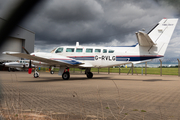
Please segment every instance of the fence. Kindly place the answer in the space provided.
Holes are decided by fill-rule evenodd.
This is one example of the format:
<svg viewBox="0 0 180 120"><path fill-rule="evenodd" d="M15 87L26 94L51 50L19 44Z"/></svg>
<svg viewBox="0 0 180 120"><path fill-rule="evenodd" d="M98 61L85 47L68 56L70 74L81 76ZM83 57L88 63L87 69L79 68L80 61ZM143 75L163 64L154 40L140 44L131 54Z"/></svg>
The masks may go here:
<svg viewBox="0 0 180 120"><path fill-rule="evenodd" d="M178 62L178 65L175 67L163 67L163 61L161 60L159 60L160 64L158 68L152 68L148 67L148 63L147 62L142 65L141 67L137 67L132 64L131 67L119 67L111 68L113 67L105 68L91 68L91 71L96 73L98 74L105 73L109 74L114 73L119 73L119 75L122 73L126 73L127 75L131 74L132 76L133 74L144 75L153 74L162 76L163 75L175 75L180 77L180 60L178 59L177 58ZM73 73L83 73L86 71L78 68L70 68L70 72ZM45 70L47 71L50 69L48 68L41 68L41 70ZM59 68L58 68L53 69L57 72L58 70L59 72Z"/></svg>

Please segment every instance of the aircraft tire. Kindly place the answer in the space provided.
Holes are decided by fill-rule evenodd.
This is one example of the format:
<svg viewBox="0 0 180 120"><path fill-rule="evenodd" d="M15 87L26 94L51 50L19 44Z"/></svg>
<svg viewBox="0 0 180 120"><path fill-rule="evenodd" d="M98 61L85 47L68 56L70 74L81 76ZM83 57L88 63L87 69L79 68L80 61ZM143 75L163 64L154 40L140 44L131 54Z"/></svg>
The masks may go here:
<svg viewBox="0 0 180 120"><path fill-rule="evenodd" d="M39 77L38 73L34 73L34 78L38 78Z"/></svg>
<svg viewBox="0 0 180 120"><path fill-rule="evenodd" d="M92 78L93 77L93 73L92 72L88 72L87 74L87 78Z"/></svg>
<svg viewBox="0 0 180 120"><path fill-rule="evenodd" d="M69 72L65 72L62 74L62 78L65 80L67 80L71 77L70 76Z"/></svg>
<svg viewBox="0 0 180 120"><path fill-rule="evenodd" d="M50 71L50 74L54 74L54 71Z"/></svg>

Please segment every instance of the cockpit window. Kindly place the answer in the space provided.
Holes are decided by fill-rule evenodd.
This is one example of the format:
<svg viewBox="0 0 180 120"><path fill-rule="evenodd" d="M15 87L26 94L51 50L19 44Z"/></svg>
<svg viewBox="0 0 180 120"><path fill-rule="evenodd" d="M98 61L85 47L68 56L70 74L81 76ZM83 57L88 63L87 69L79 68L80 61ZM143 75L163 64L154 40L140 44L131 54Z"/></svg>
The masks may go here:
<svg viewBox="0 0 180 120"><path fill-rule="evenodd" d="M107 49L103 49L103 53L107 53Z"/></svg>
<svg viewBox="0 0 180 120"><path fill-rule="evenodd" d="M74 52L74 48L68 48L67 47L66 52Z"/></svg>
<svg viewBox="0 0 180 120"><path fill-rule="evenodd" d="M114 50L109 50L108 54L109 53L114 53Z"/></svg>
<svg viewBox="0 0 180 120"><path fill-rule="evenodd" d="M63 48L58 48L55 52L55 53L59 53L63 52Z"/></svg>

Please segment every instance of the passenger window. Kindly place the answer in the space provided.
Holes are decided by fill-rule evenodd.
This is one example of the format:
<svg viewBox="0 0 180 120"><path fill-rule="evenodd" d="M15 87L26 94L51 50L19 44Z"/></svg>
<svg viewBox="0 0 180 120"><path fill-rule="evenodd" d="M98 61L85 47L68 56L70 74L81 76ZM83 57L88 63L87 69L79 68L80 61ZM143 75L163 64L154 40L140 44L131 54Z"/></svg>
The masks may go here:
<svg viewBox="0 0 180 120"><path fill-rule="evenodd" d="M107 49L103 49L103 53L107 53Z"/></svg>
<svg viewBox="0 0 180 120"><path fill-rule="evenodd" d="M22 63L22 61L19 62Z"/></svg>
<svg viewBox="0 0 180 120"><path fill-rule="evenodd" d="M101 49L95 49L95 53L100 53L101 51Z"/></svg>
<svg viewBox="0 0 180 120"><path fill-rule="evenodd" d="M63 48L58 48L55 52L55 53L59 53L63 52Z"/></svg>
<svg viewBox="0 0 180 120"><path fill-rule="evenodd" d="M114 53L114 50L109 50L109 53Z"/></svg>
<svg viewBox="0 0 180 120"><path fill-rule="evenodd" d="M78 48L77 47L76 52L82 52L84 50L82 48Z"/></svg>
<svg viewBox="0 0 180 120"><path fill-rule="evenodd" d="M66 52L74 52L74 48L68 48L67 47Z"/></svg>
<svg viewBox="0 0 180 120"><path fill-rule="evenodd" d="M93 49L86 49L86 53L92 53L93 51Z"/></svg>

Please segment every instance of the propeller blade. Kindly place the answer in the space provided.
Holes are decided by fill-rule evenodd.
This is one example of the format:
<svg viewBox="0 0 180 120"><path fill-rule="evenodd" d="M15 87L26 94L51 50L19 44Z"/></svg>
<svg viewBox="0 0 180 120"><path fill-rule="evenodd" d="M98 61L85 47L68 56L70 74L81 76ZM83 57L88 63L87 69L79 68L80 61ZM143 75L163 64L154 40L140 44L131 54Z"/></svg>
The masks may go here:
<svg viewBox="0 0 180 120"><path fill-rule="evenodd" d="M23 47L22 47L24 51L28 54L31 54Z"/></svg>
<svg viewBox="0 0 180 120"><path fill-rule="evenodd" d="M31 74L32 70L31 61L30 59L29 64L28 73ZM22 47L24 51L28 54L31 54L23 47Z"/></svg>
<svg viewBox="0 0 180 120"><path fill-rule="evenodd" d="M31 61L31 59L29 63L28 73L31 74L32 70Z"/></svg>

